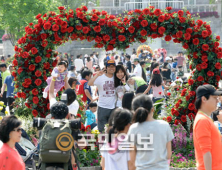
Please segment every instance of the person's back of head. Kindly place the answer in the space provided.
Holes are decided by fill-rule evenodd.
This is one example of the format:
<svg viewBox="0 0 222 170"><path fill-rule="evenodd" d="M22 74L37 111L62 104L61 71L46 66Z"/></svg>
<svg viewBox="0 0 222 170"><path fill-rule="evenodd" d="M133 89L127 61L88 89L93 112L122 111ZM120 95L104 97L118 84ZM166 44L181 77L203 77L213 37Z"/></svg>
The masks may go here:
<svg viewBox="0 0 222 170"><path fill-rule="evenodd" d="M134 98L132 102L132 107L135 113L134 114L134 121L140 123L144 122L146 121L149 114L151 114L153 107L153 103L151 99L148 95L142 94L143 95L139 95Z"/></svg>
<svg viewBox="0 0 222 170"><path fill-rule="evenodd" d="M131 93L125 93L122 99L122 107L125 109L132 110L132 101L134 97L134 92L129 92Z"/></svg>
<svg viewBox="0 0 222 170"><path fill-rule="evenodd" d="M129 61L131 58L131 56L130 55L126 55L126 57Z"/></svg>
<svg viewBox="0 0 222 170"><path fill-rule="evenodd" d="M126 126L128 128L129 128L132 122L132 114L128 109L124 109L118 108L117 109L116 108L112 114L116 115L115 116L113 120L113 126L109 131L109 138L108 143L111 144L112 140L112 134L114 134L116 132L120 132L124 130Z"/></svg>
<svg viewBox="0 0 222 170"><path fill-rule="evenodd" d="M92 72L89 70L84 70L81 74L82 78L85 79L87 75L88 76L92 75Z"/></svg>
<svg viewBox="0 0 222 170"><path fill-rule="evenodd" d="M163 67L164 69L168 69L168 68L167 65L168 67L168 62L164 62Z"/></svg>
<svg viewBox="0 0 222 170"><path fill-rule="evenodd" d="M76 94L74 90L69 88L67 89L62 93L67 94L67 104L68 106L73 103L76 99Z"/></svg>
<svg viewBox="0 0 222 170"><path fill-rule="evenodd" d="M123 62L119 61L121 62L118 62L118 65L123 65Z"/></svg>
<svg viewBox="0 0 222 170"><path fill-rule="evenodd" d="M77 55L77 59L81 58L80 57L80 55Z"/></svg>
<svg viewBox="0 0 222 170"><path fill-rule="evenodd" d="M59 101L57 102L51 106L50 111L50 112L52 116L52 118L57 119L65 119L67 116L69 111L67 105L64 103Z"/></svg>
<svg viewBox="0 0 222 170"><path fill-rule="evenodd" d="M87 62L90 62L91 58L90 60L90 57L87 57Z"/></svg>
<svg viewBox="0 0 222 170"><path fill-rule="evenodd" d="M157 68L159 65L159 63L154 63L153 65L153 69Z"/></svg>
<svg viewBox="0 0 222 170"><path fill-rule="evenodd" d="M154 69L152 72L151 80L150 81L150 85L157 86L157 87L161 85L163 80L161 75L159 69Z"/></svg>
<svg viewBox="0 0 222 170"><path fill-rule="evenodd" d="M72 65L70 67L70 71L74 71L75 67L76 66Z"/></svg>

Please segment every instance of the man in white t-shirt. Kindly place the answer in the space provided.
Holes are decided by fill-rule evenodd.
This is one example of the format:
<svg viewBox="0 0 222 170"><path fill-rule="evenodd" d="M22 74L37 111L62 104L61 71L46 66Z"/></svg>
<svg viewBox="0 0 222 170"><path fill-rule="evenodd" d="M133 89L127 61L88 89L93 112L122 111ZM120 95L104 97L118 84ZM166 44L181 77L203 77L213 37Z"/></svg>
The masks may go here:
<svg viewBox="0 0 222 170"><path fill-rule="evenodd" d="M76 72L79 72L84 66L82 58L81 60L81 55L77 55L77 59L75 59L74 64L76 68Z"/></svg>
<svg viewBox="0 0 222 170"><path fill-rule="evenodd" d="M109 118L112 112L115 107L116 100L114 82L114 75L116 68L115 61L113 60L108 60L106 64L106 72L104 75L104 70L102 71L97 72L97 74L92 78L88 81L88 85L91 86L95 85L96 86L97 86L99 94L98 107L97 115L98 121L98 128L101 133L104 129L105 124L107 124Z"/></svg>
<svg viewBox="0 0 222 170"><path fill-rule="evenodd" d="M134 63L135 67L132 75L139 76L137 77L142 77L142 67L141 67L139 62L139 58L135 58L134 61Z"/></svg>

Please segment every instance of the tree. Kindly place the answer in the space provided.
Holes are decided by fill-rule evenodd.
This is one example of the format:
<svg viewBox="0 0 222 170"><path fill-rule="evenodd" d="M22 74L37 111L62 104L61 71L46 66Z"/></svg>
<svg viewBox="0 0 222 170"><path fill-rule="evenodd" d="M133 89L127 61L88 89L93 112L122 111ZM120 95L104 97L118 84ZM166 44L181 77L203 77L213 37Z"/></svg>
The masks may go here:
<svg viewBox="0 0 222 170"><path fill-rule="evenodd" d="M0 3L0 29L6 30L8 35L10 35L10 39L13 46L14 46L17 40L24 35L25 31L25 27L34 20L35 16L39 14L39 13L43 14L48 12L49 11L56 11L58 6L62 5L60 1L52 0L1 0Z"/></svg>

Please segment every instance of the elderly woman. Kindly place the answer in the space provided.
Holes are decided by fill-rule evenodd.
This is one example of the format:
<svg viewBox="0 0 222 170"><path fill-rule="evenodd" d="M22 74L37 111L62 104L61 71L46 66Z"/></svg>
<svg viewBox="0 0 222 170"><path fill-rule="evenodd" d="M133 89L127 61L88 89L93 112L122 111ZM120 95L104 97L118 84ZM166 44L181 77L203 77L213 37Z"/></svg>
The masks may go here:
<svg viewBox="0 0 222 170"><path fill-rule="evenodd" d="M3 145L0 150L0 169L14 170L16 165L16 170L25 170L25 165L21 157L15 148L15 143L20 141L22 132L21 125L21 121L18 120L17 117L13 116L8 116L3 118L0 124L0 139L3 143Z"/></svg>

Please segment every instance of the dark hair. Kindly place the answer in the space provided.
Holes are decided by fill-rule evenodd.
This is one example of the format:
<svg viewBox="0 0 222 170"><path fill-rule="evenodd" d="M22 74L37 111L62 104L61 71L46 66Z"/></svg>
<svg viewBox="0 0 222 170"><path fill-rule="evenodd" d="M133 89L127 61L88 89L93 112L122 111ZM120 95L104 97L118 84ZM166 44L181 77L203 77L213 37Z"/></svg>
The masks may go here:
<svg viewBox="0 0 222 170"><path fill-rule="evenodd" d="M132 119L132 114L129 110L125 109L117 108L112 114L116 115L115 116L113 121L114 123L113 122L113 127L110 129L109 134L108 143L109 143L113 142L111 140L112 134L116 132L116 131L120 131L124 130L125 127L130 123L131 123Z"/></svg>
<svg viewBox="0 0 222 170"><path fill-rule="evenodd" d="M50 111L50 112L53 118L54 117L56 119L65 119L69 112L69 110L66 104L60 101L59 101L55 103L51 106Z"/></svg>
<svg viewBox="0 0 222 170"><path fill-rule="evenodd" d="M73 65L72 66L71 64L70 69L72 72L75 68L75 66Z"/></svg>
<svg viewBox="0 0 222 170"><path fill-rule="evenodd" d="M81 55L77 55L77 58L80 58Z"/></svg>
<svg viewBox="0 0 222 170"><path fill-rule="evenodd" d="M94 68L96 69L101 69L99 65Z"/></svg>
<svg viewBox="0 0 222 170"><path fill-rule="evenodd" d="M90 54L90 57L94 56L92 55L94 54Z"/></svg>
<svg viewBox="0 0 222 170"><path fill-rule="evenodd" d="M195 102L195 106L197 110L199 110L201 106L202 102L201 98L203 97L200 98L197 98ZM208 100L210 96L209 94L205 95L203 96Z"/></svg>
<svg viewBox="0 0 222 170"><path fill-rule="evenodd" d="M1 63L3 64L0 64L0 68L3 67L7 68L7 65L5 63Z"/></svg>
<svg viewBox="0 0 222 170"><path fill-rule="evenodd" d="M134 92L128 92L130 93L125 93L122 99L122 107L129 110L132 110L132 101L134 97Z"/></svg>
<svg viewBox="0 0 222 170"><path fill-rule="evenodd" d="M117 60L119 56L117 54L115 57L115 60Z"/></svg>
<svg viewBox="0 0 222 170"><path fill-rule="evenodd" d="M212 117L213 121L218 121L217 115L218 116L219 115L219 111L221 110L217 109L216 111L212 112Z"/></svg>
<svg viewBox="0 0 222 170"><path fill-rule="evenodd" d="M117 65L116 68L116 70L114 74L114 84L115 88L121 85L123 85L120 79L119 78L118 79L116 75L119 71L120 69L124 74L125 77L126 75L126 80L127 82L128 78L126 70L123 65Z"/></svg>
<svg viewBox="0 0 222 170"><path fill-rule="evenodd" d="M152 74L151 76L150 85L157 86L157 87L161 85L163 80L162 76L160 75L162 74Z"/></svg>
<svg viewBox="0 0 222 170"><path fill-rule="evenodd" d="M58 64L59 65L64 65L67 69L68 65L68 61L66 60L61 59Z"/></svg>
<svg viewBox="0 0 222 170"><path fill-rule="evenodd" d="M77 79L76 78L70 77L68 81L69 85L72 87L73 82L75 82L76 81L77 83Z"/></svg>
<svg viewBox="0 0 222 170"><path fill-rule="evenodd" d="M90 60L90 57L87 57L87 61L90 62L91 58Z"/></svg>
<svg viewBox="0 0 222 170"><path fill-rule="evenodd" d="M168 79L165 77L163 77L163 81L166 81Z"/></svg>
<svg viewBox="0 0 222 170"><path fill-rule="evenodd" d="M168 69L167 65L169 64L166 62L164 62L163 67L164 69Z"/></svg>
<svg viewBox="0 0 222 170"><path fill-rule="evenodd" d="M97 103L93 102L92 101L89 105L89 107L97 107Z"/></svg>
<svg viewBox="0 0 222 170"><path fill-rule="evenodd" d="M12 115L10 116L8 116L4 117L0 123L0 139L3 143L7 143L9 140L9 136L10 132L14 130L15 128L19 127L22 123L16 116Z"/></svg>
<svg viewBox="0 0 222 170"><path fill-rule="evenodd" d="M130 59L132 57L130 55L126 55L126 58Z"/></svg>
<svg viewBox="0 0 222 170"><path fill-rule="evenodd" d="M67 104L68 106L73 103L76 99L76 94L74 90L69 88L67 89L62 93L67 94Z"/></svg>
<svg viewBox="0 0 222 170"><path fill-rule="evenodd" d="M150 67L148 67L147 66L146 71L150 71Z"/></svg>
<svg viewBox="0 0 222 170"><path fill-rule="evenodd" d="M146 83L146 80L147 82L146 73L144 71L143 67L142 69L142 77ZM140 64L141 66L146 63L145 61L141 61Z"/></svg>
<svg viewBox="0 0 222 170"><path fill-rule="evenodd" d="M141 123L146 121L148 115L153 107L153 103L151 99L148 95L142 94L143 95L139 95L133 99L132 105L134 112L135 110L134 121L137 122Z"/></svg>
<svg viewBox="0 0 222 170"><path fill-rule="evenodd" d="M81 74L82 78L86 78L85 77L90 75L91 74L93 73L89 70L83 70Z"/></svg>
<svg viewBox="0 0 222 170"><path fill-rule="evenodd" d="M118 62L118 65L123 65L123 62L119 61L121 62Z"/></svg>
<svg viewBox="0 0 222 170"><path fill-rule="evenodd" d="M152 62L150 67L151 75L153 70L153 69L157 67L158 65L159 67L159 63Z"/></svg>

